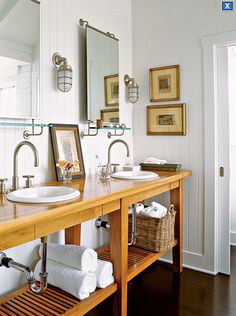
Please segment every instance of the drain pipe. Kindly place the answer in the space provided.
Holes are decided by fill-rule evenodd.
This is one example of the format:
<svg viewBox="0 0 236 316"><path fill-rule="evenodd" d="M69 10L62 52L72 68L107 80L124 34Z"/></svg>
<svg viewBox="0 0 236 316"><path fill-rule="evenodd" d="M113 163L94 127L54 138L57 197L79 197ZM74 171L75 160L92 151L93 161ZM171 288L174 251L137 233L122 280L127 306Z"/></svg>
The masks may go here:
<svg viewBox="0 0 236 316"><path fill-rule="evenodd" d="M129 243L128 241L128 246L130 246L135 245L136 241L136 235L137 237L136 228L136 222L137 206L138 204L137 203L132 205L132 230L130 234L131 236Z"/></svg>
<svg viewBox="0 0 236 316"><path fill-rule="evenodd" d="M41 294L46 290L47 286L47 281L48 273L46 272L47 254L47 237L43 237L42 236L41 241L43 245L42 257L42 261L41 272L39 273L40 279L40 285L38 286L33 272L29 267L17 262L10 258L8 258L4 252L0 252L0 267L4 266L7 268L12 268L25 273L26 278L28 282L29 287L32 292L36 294Z"/></svg>

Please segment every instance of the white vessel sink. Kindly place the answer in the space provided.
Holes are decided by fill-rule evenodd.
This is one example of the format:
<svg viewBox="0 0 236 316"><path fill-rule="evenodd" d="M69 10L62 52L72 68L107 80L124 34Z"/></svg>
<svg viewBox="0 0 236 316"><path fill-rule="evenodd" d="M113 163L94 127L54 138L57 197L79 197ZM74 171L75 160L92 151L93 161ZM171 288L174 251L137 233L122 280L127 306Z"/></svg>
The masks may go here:
<svg viewBox="0 0 236 316"><path fill-rule="evenodd" d="M155 179L159 177L157 173L146 171L120 171L122 172L117 172L112 174L112 177L115 178L121 179L134 180L146 180Z"/></svg>
<svg viewBox="0 0 236 316"><path fill-rule="evenodd" d="M39 187L22 189L14 191L8 194L7 195L7 199L14 202L31 203L47 203L58 202L67 201L73 199L74 199L80 196L80 192L77 190L69 187L59 186L45 186L43 187Z"/></svg>

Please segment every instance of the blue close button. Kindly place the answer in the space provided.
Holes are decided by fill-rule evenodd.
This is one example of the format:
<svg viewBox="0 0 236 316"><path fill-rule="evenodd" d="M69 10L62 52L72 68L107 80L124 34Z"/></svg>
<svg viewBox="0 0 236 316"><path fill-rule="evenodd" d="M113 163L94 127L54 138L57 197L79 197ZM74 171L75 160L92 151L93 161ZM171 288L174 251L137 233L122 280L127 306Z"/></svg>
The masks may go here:
<svg viewBox="0 0 236 316"><path fill-rule="evenodd" d="M223 1L222 4L222 10L225 11L232 11L233 9L233 1Z"/></svg>

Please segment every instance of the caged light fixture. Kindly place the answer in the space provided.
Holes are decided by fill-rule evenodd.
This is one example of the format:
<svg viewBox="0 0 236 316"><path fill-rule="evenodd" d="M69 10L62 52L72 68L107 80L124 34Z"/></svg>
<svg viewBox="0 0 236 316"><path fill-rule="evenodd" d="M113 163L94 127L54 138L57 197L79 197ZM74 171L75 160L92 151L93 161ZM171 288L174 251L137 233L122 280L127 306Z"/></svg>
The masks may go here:
<svg viewBox="0 0 236 316"><path fill-rule="evenodd" d="M134 78L129 77L129 76L127 73L124 77L124 81L126 86L127 86L128 91L128 98L129 102L133 103L133 104L137 102L139 98L139 87L137 83Z"/></svg>
<svg viewBox="0 0 236 316"><path fill-rule="evenodd" d="M67 92L71 90L72 84L73 72L72 68L68 63L67 58L63 57L58 53L54 53L52 57L52 61L54 65L57 70L57 86L59 90L63 92Z"/></svg>

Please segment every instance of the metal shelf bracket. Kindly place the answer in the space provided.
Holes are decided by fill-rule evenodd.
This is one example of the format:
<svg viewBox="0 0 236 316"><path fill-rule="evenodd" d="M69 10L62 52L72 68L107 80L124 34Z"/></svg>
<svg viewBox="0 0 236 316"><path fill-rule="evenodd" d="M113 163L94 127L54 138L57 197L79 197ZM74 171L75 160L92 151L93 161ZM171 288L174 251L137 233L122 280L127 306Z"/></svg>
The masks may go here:
<svg viewBox="0 0 236 316"><path fill-rule="evenodd" d="M23 138L27 140L32 136L41 136L43 133L43 126L40 126L40 131L39 133L35 133L34 119L32 119L32 126L33 124L31 131L31 133L29 130L25 130L23 133Z"/></svg>

